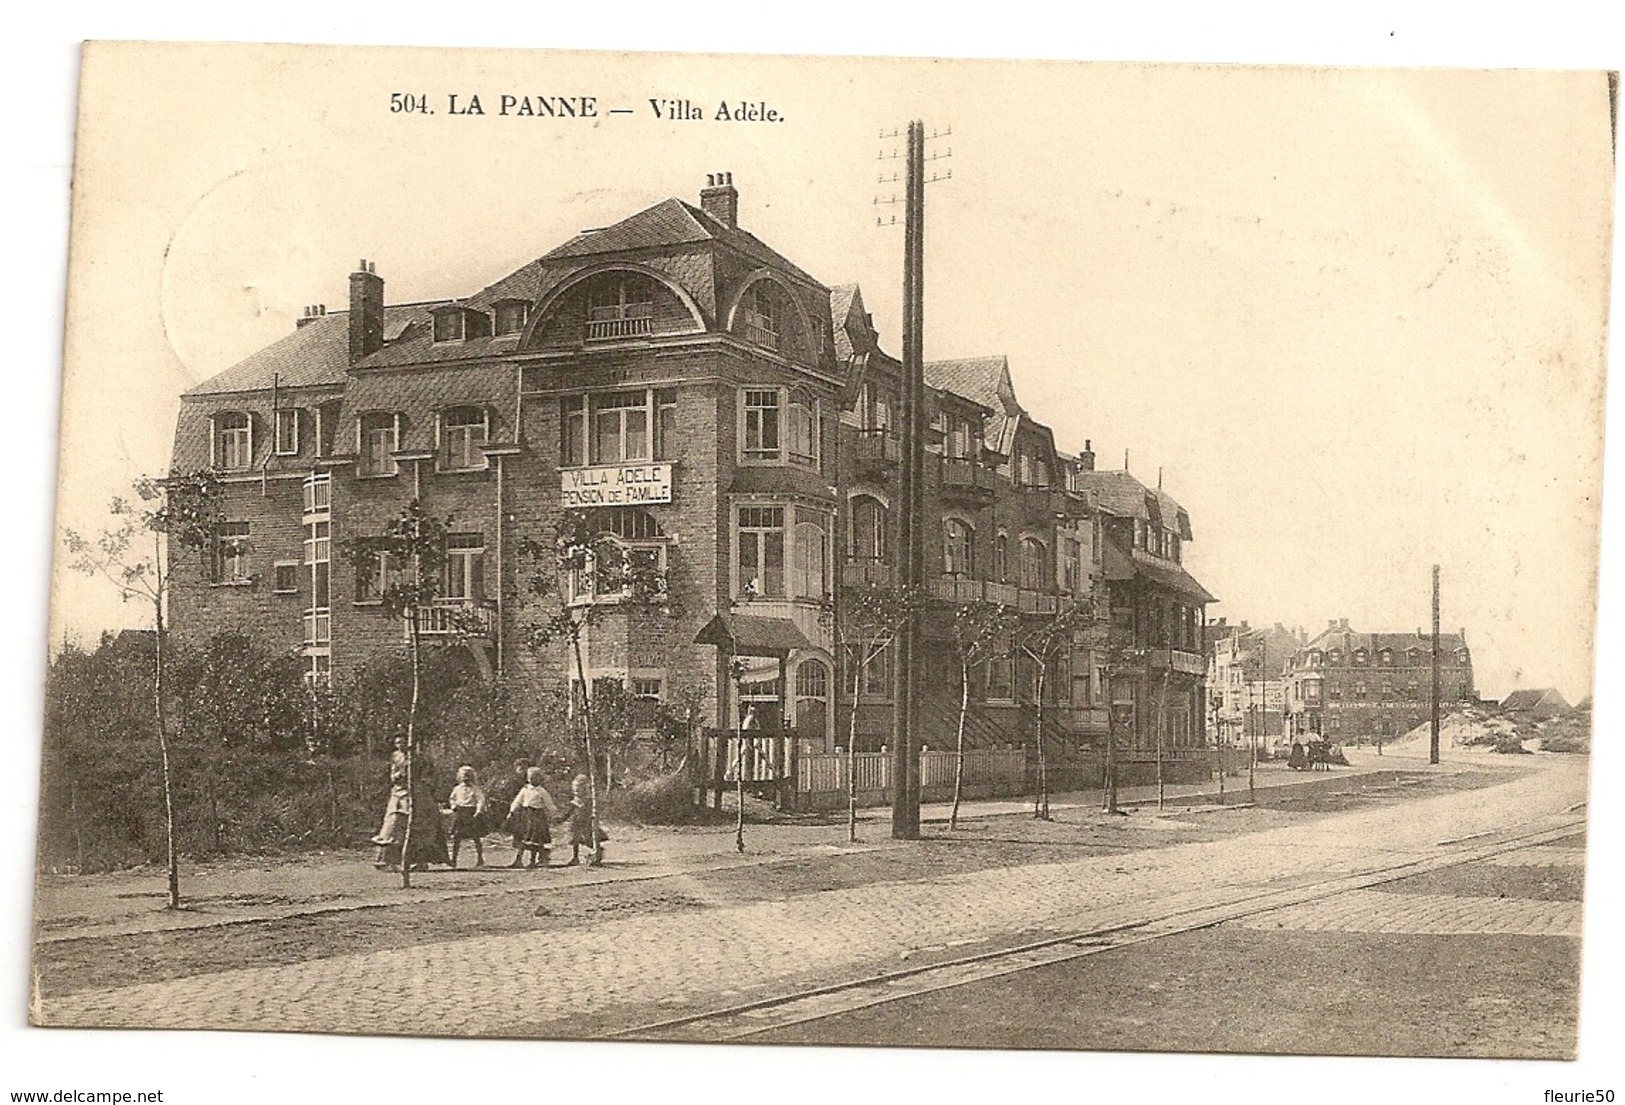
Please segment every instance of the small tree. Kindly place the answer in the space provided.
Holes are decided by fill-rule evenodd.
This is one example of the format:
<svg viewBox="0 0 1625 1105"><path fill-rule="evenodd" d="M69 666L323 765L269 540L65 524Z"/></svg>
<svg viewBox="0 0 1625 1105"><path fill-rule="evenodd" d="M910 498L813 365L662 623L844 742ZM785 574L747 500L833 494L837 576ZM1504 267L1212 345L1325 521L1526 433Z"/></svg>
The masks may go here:
<svg viewBox="0 0 1625 1105"><path fill-rule="evenodd" d="M955 773L952 805L949 824L950 831L957 830L957 817L962 800L965 748L965 730L968 711L970 671L978 665L1008 656L1013 636L1020 624L1018 612L1008 606L983 603L967 603L957 607L953 614L951 641L957 666L961 693L957 717Z"/></svg>
<svg viewBox="0 0 1625 1105"><path fill-rule="evenodd" d="M582 732L582 750L587 763L592 836L589 863L595 867L602 862L593 690L587 677L582 646L583 632L599 617L604 599L621 608L653 607L672 613L665 574L656 559L628 549L609 534L595 533L587 513L567 510L557 521L552 545L521 539L518 548L520 563L525 566L524 589L545 608L543 618L529 627L527 644L538 652L562 640L568 645L579 686Z"/></svg>
<svg viewBox="0 0 1625 1105"><path fill-rule="evenodd" d="M848 660L852 677L852 691L846 756L849 842L856 842L856 728L866 669L893 643L916 604L914 596L908 591L872 583L864 587L849 591L839 616L833 620L839 654Z"/></svg>
<svg viewBox="0 0 1625 1105"><path fill-rule="evenodd" d="M212 554L242 552L235 542L220 545L222 483L214 472L202 470L189 475L160 480L142 478L133 485L140 503L115 497L109 508L116 522L92 540L70 529L63 534L73 570L111 582L123 601L151 602L155 649L152 676L153 717L159 751L166 833L169 909L180 909L180 897L170 745L166 715L167 682L165 664L167 641L167 602L171 588L177 584L175 551L197 554L205 569L201 578L208 578L207 564ZM143 536L150 533L153 541L150 554L145 550Z"/></svg>
<svg viewBox="0 0 1625 1105"><path fill-rule="evenodd" d="M382 572L376 582L382 606L389 614L403 619L407 627L411 681L406 720L405 783L408 799L400 868L403 888L410 888L411 850L415 823L420 812L438 816L434 811L420 811L414 775L418 743L417 725L422 693L422 634L425 621L440 594L447 557L446 538L451 523L449 518L443 522L430 517L415 498L388 524L382 534L353 538L343 545L345 557L363 577ZM462 628L463 611L449 610L445 613L454 631Z"/></svg>
<svg viewBox="0 0 1625 1105"><path fill-rule="evenodd" d="M1067 607L1058 603L1055 613L1028 619L1020 643L1021 650L1032 659L1035 671L1035 722L1038 758L1038 771L1034 810L1034 819L1050 820L1047 763L1043 729L1045 695L1050 667L1071 652L1077 634L1090 630L1098 620L1091 603L1078 602Z"/></svg>

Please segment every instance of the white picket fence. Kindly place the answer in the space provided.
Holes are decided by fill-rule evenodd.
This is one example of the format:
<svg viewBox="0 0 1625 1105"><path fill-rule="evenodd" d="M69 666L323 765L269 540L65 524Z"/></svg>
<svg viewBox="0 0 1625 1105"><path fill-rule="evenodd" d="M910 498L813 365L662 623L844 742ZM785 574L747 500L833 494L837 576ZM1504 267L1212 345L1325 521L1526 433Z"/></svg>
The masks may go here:
<svg viewBox="0 0 1625 1105"><path fill-rule="evenodd" d="M1019 790L1025 779L1025 752L1023 748L968 750L965 754L963 783L967 786L990 786L1013 792ZM803 794L844 793L848 790L848 755L838 752L802 755L797 766L796 791ZM892 753L884 751L858 753L850 758L858 792L890 790ZM953 785L956 757L954 752L926 750L920 756L921 789Z"/></svg>

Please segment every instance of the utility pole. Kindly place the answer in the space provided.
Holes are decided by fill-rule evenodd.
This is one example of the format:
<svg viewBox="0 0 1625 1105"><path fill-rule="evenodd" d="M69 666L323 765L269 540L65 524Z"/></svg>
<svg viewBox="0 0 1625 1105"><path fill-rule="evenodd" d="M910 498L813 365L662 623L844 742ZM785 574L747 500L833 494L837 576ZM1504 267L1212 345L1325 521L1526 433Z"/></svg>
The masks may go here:
<svg viewBox="0 0 1625 1105"><path fill-rule="evenodd" d="M903 353L902 508L900 515L901 582L904 593L916 593L923 585L923 493L924 441L922 421L924 402L923 353L924 127L920 121L909 123L907 140L903 282ZM899 632L893 741L892 836L897 839L918 839L920 832L919 764L916 739L918 677L916 667L920 622L919 610L911 607Z"/></svg>
<svg viewBox="0 0 1625 1105"><path fill-rule="evenodd" d="M1440 651L1440 566L1436 564L1432 566L1432 629L1431 652L1431 689L1430 764L1440 764L1441 694Z"/></svg>

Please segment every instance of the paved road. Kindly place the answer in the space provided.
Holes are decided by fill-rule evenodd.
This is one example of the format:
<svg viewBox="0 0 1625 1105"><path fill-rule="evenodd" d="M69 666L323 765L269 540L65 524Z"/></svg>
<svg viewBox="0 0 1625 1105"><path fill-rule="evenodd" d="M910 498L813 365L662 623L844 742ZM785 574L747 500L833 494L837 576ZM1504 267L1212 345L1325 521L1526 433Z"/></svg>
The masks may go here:
<svg viewBox="0 0 1625 1105"><path fill-rule="evenodd" d="M605 1032L668 1015L863 974L959 949L1118 923L1337 874L1372 870L1405 858L1436 855L1451 842L1516 825L1554 825L1585 796L1585 763L1543 756L1493 788L1443 794L1220 841L950 875L929 881L882 882L773 901L604 920L572 934L513 933L380 951L361 950L308 962L233 970L168 981L67 995L37 1006L34 1019L47 1024L469 1035L567 1036ZM1573 922L1555 914L1542 923L1555 930Z"/></svg>

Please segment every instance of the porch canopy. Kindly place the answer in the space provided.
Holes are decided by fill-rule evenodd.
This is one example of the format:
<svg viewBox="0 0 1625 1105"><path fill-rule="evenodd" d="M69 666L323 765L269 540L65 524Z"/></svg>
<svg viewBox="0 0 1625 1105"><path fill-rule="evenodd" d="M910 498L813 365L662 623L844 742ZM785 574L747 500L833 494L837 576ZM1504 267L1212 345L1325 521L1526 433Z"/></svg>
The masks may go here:
<svg viewBox="0 0 1625 1105"><path fill-rule="evenodd" d="M794 622L786 618L718 612L697 634L694 643L714 645L735 656L772 657L784 661L792 651L812 649L813 645Z"/></svg>

